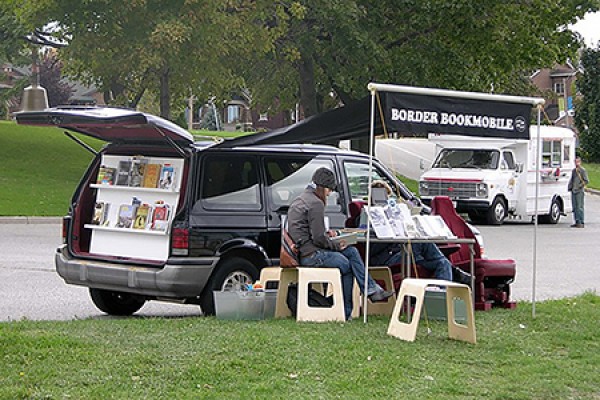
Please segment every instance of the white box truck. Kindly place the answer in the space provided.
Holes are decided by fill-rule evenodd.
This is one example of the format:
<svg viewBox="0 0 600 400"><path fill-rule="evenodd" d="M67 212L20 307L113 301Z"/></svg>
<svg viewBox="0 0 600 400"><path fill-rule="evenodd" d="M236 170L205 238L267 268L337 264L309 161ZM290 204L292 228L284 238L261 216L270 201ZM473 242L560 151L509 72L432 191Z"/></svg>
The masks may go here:
<svg viewBox="0 0 600 400"><path fill-rule="evenodd" d="M436 145L436 159L431 169L422 174L419 181L419 190L422 199L427 205L435 195L449 196L453 201L458 212L467 213L472 221L500 225L508 218L519 220L532 220L535 213L537 138L538 126L531 126L529 140L519 139L488 138L468 136L429 134L429 140ZM572 211L571 200L567 187L575 156L575 133L569 129L551 126L540 126L540 133L542 146L538 198L538 213L540 222L555 224L559 221L560 216Z"/></svg>

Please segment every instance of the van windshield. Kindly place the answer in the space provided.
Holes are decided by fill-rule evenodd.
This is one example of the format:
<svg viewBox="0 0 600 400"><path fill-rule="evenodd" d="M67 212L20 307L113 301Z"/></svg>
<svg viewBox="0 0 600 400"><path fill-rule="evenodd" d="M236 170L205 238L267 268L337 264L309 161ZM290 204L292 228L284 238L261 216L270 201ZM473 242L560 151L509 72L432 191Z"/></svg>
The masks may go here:
<svg viewBox="0 0 600 400"><path fill-rule="evenodd" d="M444 149L438 156L434 164L433 168L460 168L483 169L497 169L500 156L499 151L495 150L463 149Z"/></svg>

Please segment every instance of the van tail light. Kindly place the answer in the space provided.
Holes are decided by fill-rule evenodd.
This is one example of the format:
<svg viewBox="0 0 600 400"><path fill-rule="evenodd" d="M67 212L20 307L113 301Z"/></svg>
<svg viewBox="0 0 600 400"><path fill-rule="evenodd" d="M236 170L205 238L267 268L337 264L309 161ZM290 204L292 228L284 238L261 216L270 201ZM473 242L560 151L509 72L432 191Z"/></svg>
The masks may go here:
<svg viewBox="0 0 600 400"><path fill-rule="evenodd" d="M62 236L63 244L66 244L67 242L68 228L71 218L69 217L63 217L62 222Z"/></svg>
<svg viewBox="0 0 600 400"><path fill-rule="evenodd" d="M187 256L189 253L189 230L181 228L174 228L172 231L172 254L180 256Z"/></svg>

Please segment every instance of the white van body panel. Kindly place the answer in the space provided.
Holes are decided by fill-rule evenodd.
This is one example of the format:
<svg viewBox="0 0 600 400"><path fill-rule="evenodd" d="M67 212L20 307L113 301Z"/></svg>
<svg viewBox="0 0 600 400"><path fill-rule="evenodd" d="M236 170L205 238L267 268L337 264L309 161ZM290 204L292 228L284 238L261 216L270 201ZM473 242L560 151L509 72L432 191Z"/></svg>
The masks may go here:
<svg viewBox="0 0 600 400"><path fill-rule="evenodd" d="M475 215L489 212L496 199L502 199L507 207L508 218L527 220L535 215L536 183L537 125L530 128L531 140L516 139L482 138L469 136L429 134L429 141L436 145L436 163L432 168L421 175L419 184L422 199L427 202L437 195L445 195L451 197L457 204L457 210ZM571 171L574 167L575 149L575 133L569 129L549 126L541 126L542 157L540 161L538 203L538 215L550 215L553 202L558 203L562 214L572 211L571 200L567 187ZM490 154L490 166L478 168L471 165L460 168L461 155L465 155L465 166L472 160L468 156L474 156L476 152ZM453 160L454 168L448 163L444 164L445 157Z"/></svg>

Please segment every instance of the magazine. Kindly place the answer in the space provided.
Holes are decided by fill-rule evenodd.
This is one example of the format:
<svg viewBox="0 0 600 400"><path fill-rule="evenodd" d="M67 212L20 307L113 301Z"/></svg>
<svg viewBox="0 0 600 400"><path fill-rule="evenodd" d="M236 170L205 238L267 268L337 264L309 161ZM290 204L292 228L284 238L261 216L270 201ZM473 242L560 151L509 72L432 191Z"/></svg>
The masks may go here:
<svg viewBox="0 0 600 400"><path fill-rule="evenodd" d="M347 247L348 246L353 245L357 243L358 235L357 233L340 233L336 236L330 238L331 241L339 243L339 242L344 241Z"/></svg>
<svg viewBox="0 0 600 400"><path fill-rule="evenodd" d="M132 159L131 163L130 176L129 186L134 187L141 187L143 182L145 170L145 166L147 165L148 160L141 156L137 156Z"/></svg>

